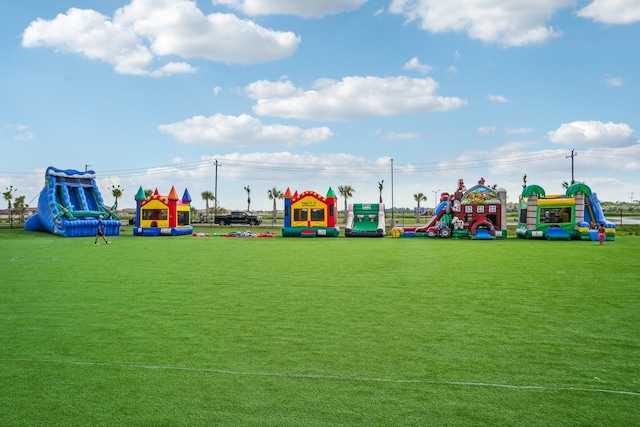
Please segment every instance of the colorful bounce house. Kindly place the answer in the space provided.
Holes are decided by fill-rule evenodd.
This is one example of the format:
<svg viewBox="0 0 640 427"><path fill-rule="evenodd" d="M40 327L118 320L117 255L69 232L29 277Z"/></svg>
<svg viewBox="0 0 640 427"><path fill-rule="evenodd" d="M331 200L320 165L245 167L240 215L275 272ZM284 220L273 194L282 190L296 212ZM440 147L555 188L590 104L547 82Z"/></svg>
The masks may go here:
<svg viewBox="0 0 640 427"><path fill-rule="evenodd" d="M598 240L597 233L597 225L604 225L606 232L606 240L615 240L615 224L605 219L603 210L596 194L586 185L582 183L575 183L567 188L565 194L546 195L544 189L537 185L531 185L524 188L520 197L520 212L519 223L516 233L518 237L529 239L568 240Z"/></svg>
<svg viewBox="0 0 640 427"><path fill-rule="evenodd" d="M335 237L339 235L337 199L332 189L330 187L325 197L313 191L306 191L298 194L297 190L293 195L288 187L284 196L284 226L282 232L283 237Z"/></svg>
<svg viewBox="0 0 640 427"><path fill-rule="evenodd" d="M462 179L459 180L457 189L453 194L441 193L440 202L436 208L433 216L424 226L414 227L400 227L392 229L392 237L442 237L467 238L481 240L502 239L507 237L506 202L506 190L502 189L495 190L484 185L485 181L482 177L478 184L467 190Z"/></svg>
<svg viewBox="0 0 640 427"><path fill-rule="evenodd" d="M386 235L385 216L385 208L383 203L370 203L368 204L350 204L347 213L347 224L345 230L345 237L382 237Z"/></svg>
<svg viewBox="0 0 640 427"><path fill-rule="evenodd" d="M191 208L190 206L191 198L186 188L181 200L180 200L173 185L168 196L163 196L159 194L157 188L151 196L146 197L141 186L135 196L136 204L136 213L135 226L132 233L137 236L172 236L190 234L194 231L191 222Z"/></svg>
<svg viewBox="0 0 640 427"><path fill-rule="evenodd" d="M110 208L106 207L95 180L95 171L62 170L51 166L45 171L45 186L39 195L37 212L26 220L24 227L25 231L47 231L60 236L71 237L95 236L99 217L102 216L105 235L119 235L121 222L115 212L115 205Z"/></svg>

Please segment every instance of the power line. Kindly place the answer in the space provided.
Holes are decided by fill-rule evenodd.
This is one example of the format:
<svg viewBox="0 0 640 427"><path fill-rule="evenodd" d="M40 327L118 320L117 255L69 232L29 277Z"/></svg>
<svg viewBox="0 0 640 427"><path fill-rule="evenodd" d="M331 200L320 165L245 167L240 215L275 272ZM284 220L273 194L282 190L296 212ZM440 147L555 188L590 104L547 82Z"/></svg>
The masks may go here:
<svg viewBox="0 0 640 427"><path fill-rule="evenodd" d="M548 161L559 158L560 154L556 152L535 155L525 154L500 157L482 158L471 160L443 160L431 162L408 163L402 164L394 163L395 171L400 173L431 172L446 170L457 170L476 169L525 163ZM340 174L378 174L388 172L388 166L381 164L352 163L340 164L292 163L274 162L225 158L224 162L228 167L281 172L291 172L298 173L321 169L323 173ZM206 159L195 161L175 164L151 166L139 168L106 170L100 171L101 175L107 177L133 177L165 174L172 171L188 171L211 167L216 169L220 164L217 159ZM33 172L0 172L0 176L6 174L14 177L33 174Z"/></svg>

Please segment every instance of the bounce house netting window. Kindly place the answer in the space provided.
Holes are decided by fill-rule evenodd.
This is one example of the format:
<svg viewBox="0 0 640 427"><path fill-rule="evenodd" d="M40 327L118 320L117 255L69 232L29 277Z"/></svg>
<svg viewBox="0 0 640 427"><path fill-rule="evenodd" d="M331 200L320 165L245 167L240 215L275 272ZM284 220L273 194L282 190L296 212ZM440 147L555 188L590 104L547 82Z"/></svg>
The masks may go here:
<svg viewBox="0 0 640 427"><path fill-rule="evenodd" d="M177 216L178 226L187 226L190 224L189 219L189 212L185 211L178 211Z"/></svg>
<svg viewBox="0 0 640 427"><path fill-rule="evenodd" d="M312 209L311 216L311 220L314 221L324 221L325 218L324 215L325 210L323 209Z"/></svg>
<svg viewBox="0 0 640 427"><path fill-rule="evenodd" d="M167 220L168 216L168 211L165 209L149 209L143 211L143 220Z"/></svg>
<svg viewBox="0 0 640 427"><path fill-rule="evenodd" d="M572 209L569 207L564 207L562 208L541 208L539 217L540 219L540 223L547 224L567 223L571 221L571 217Z"/></svg>
<svg viewBox="0 0 640 427"><path fill-rule="evenodd" d="M307 210L305 209L294 209L294 220L297 221L306 221L307 219Z"/></svg>

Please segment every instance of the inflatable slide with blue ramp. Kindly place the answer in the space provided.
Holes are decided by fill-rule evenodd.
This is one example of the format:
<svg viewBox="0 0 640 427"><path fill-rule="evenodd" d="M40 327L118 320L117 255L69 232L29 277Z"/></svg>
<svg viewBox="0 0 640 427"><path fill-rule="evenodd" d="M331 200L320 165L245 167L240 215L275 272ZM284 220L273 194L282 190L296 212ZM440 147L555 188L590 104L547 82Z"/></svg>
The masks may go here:
<svg viewBox="0 0 640 427"><path fill-rule="evenodd" d="M72 237L95 236L99 217L102 216L105 235L119 235L121 222L115 212L115 206L108 209L105 205L95 180L95 171L62 170L51 166L45 171L45 185L39 196L37 212L27 220L24 227L26 231L46 231L65 237Z"/></svg>

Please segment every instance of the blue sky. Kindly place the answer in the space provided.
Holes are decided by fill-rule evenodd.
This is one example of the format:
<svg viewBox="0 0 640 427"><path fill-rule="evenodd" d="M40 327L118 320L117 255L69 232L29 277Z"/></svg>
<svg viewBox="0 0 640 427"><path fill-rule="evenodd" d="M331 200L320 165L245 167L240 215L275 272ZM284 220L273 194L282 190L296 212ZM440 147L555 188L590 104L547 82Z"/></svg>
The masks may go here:
<svg viewBox="0 0 640 427"><path fill-rule="evenodd" d="M376 202L379 182L383 180L383 200L388 206L415 207L414 193L424 193L432 207L436 191L454 191L460 177L470 186L482 178L507 190L509 201L517 201L524 175L550 193L562 193L561 182L571 180L571 152L575 149L574 176L607 201L640 200L640 47L640 1L628 0L309 0L109 0L3 0L0 4L0 189L13 185L34 206L48 167L95 170L106 204L113 202L107 187L119 184L125 191L120 207L134 207L133 197L140 186L167 194L173 184L180 195L187 187L197 208L205 208L200 193L215 190L215 160L221 165L217 171L219 205L229 209L247 208L245 186L251 187L251 209L272 209L267 189L325 192L347 184L355 188L353 202Z"/></svg>

